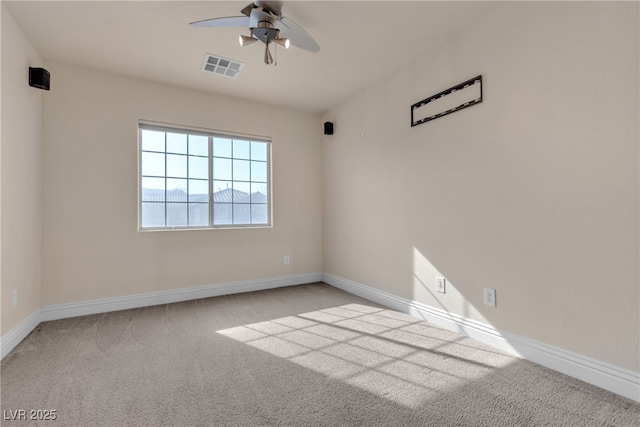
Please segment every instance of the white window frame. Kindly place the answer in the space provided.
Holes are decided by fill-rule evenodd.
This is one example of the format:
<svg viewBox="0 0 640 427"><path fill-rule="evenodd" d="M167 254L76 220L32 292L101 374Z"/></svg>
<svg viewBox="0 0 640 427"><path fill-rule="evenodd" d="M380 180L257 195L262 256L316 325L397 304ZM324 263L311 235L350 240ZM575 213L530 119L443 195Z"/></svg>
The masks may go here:
<svg viewBox="0 0 640 427"><path fill-rule="evenodd" d="M224 229L272 228L272 218L273 214L272 201L272 183L271 164L272 160L271 145L271 139L267 137L190 127L146 121L140 120L138 124L138 200L137 204L138 212L138 231L145 231L201 230ZM266 203L267 223L235 224L215 224L214 211L215 206L214 195L214 178L213 163L214 155L213 144L214 138L221 138L242 141L258 142L267 144L266 149L266 180L267 193ZM167 146L166 133L173 133L191 135L204 136L208 137L208 184L209 188L208 195L208 225L166 226L167 216L166 210L167 202L167 193L166 180L172 178L167 176L166 164ZM163 201L153 202L165 204L165 226L143 227L142 223L143 205L142 182L144 177L155 177L159 178L162 176L148 176L142 174L142 130L165 132L165 172L163 177L165 181L165 196ZM241 204L249 207L250 212L252 205L264 205L264 203L257 203L251 202ZM230 182L253 183L253 181L235 180L231 179ZM233 205L241 205L233 200L229 203L233 212ZM187 195L187 199L184 203L188 205L190 202ZM231 161L240 159L234 158L232 153ZM190 216L187 212L187 222Z"/></svg>

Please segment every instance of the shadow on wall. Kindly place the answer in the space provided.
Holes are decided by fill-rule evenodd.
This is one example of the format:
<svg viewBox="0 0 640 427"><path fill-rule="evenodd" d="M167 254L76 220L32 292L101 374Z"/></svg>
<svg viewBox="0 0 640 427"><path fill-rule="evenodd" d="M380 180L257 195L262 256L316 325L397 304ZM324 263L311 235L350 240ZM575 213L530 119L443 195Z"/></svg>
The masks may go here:
<svg viewBox="0 0 640 427"><path fill-rule="evenodd" d="M413 299L404 303L408 307L402 310L440 327L477 339L509 354L531 360L541 365L605 389L610 390L634 400L638 400L638 382L636 374L585 356L553 346L507 331L496 328L468 298L469 289L457 289L452 282L447 281L445 293L438 292L437 278L445 277L417 248L413 246L413 269L412 273ZM495 307L500 303L494 291L492 298ZM478 304L484 304L482 293L478 298ZM493 307L482 307L492 311Z"/></svg>
<svg viewBox="0 0 640 427"><path fill-rule="evenodd" d="M489 324L485 316L469 302L465 295L456 288L454 282L449 281L447 277L440 271L414 246L413 249L413 270L412 274L413 286L413 290L412 301L423 301L431 306L439 308L448 313L458 313L466 319L475 319ZM446 278L444 292L437 292L436 277Z"/></svg>

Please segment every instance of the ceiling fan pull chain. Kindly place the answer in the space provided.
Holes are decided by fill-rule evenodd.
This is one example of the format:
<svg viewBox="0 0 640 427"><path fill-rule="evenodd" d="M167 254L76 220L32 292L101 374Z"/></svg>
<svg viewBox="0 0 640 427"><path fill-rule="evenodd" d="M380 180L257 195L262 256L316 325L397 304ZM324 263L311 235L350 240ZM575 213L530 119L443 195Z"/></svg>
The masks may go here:
<svg viewBox="0 0 640 427"><path fill-rule="evenodd" d="M269 65L273 63L273 58L269 50L269 44L265 44L265 54L264 61L265 65Z"/></svg>

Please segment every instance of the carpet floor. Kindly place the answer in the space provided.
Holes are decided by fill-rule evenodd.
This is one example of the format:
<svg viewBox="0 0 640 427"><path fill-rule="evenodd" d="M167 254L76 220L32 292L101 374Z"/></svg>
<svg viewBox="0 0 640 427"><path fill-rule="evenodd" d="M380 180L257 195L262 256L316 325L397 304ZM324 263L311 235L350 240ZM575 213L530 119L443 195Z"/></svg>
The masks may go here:
<svg viewBox="0 0 640 427"><path fill-rule="evenodd" d="M640 405L632 401L413 318L323 284L319 283L60 320L43 323L1 361L2 425L113 426L577 426L640 426ZM29 419L53 415L56 421L39 421Z"/></svg>

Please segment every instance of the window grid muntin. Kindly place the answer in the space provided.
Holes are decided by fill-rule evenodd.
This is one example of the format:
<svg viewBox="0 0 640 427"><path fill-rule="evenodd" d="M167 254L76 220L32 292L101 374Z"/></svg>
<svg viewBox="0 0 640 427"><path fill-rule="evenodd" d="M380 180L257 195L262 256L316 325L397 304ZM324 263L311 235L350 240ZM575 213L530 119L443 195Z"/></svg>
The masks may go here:
<svg viewBox="0 0 640 427"><path fill-rule="evenodd" d="M222 138L231 140L230 156L220 155L215 155L213 150L211 164L213 177L216 173L213 169L215 164L214 159L222 159L231 160L230 165L230 169L231 179L217 179L216 182L226 182L231 183L231 194L230 201L217 202L213 199L213 211L212 224L220 226L223 224L216 224L215 207L217 205L222 208L230 207L231 217L231 223L227 226L250 226L254 225L269 226L271 222L269 204L270 197L269 180L270 173L269 154L269 142L230 136L223 136ZM265 175L267 181L251 181L253 161L265 163L266 169ZM249 171L248 172L249 180L235 179L235 165L234 160L244 161L248 162ZM252 184L265 184L266 203L253 202ZM235 183L244 183L249 185L249 191L247 194L248 202L236 202ZM236 205L244 206L248 207L249 223L236 224ZM266 154L266 160L254 160L252 155L253 143L262 143L266 144L265 150ZM234 157L234 153L236 141L239 142L247 143L249 151L248 158L242 157ZM266 222L254 222L253 206L264 206L266 209ZM212 179L212 185L216 184Z"/></svg>
<svg viewBox="0 0 640 427"><path fill-rule="evenodd" d="M165 175L164 176L154 175L141 175L141 178L159 178L164 180L164 193L162 201L149 201L143 200L144 196L141 197L141 204L145 202L150 203L164 203L164 228L192 228L197 227L191 224L192 210L194 210L196 204L206 204L201 202L195 202L190 199L192 195L190 190L191 180L199 180L204 181L210 178L192 178L190 168L190 158L200 158L204 156L194 154L190 154L190 134L186 132L165 130L163 133L164 139L163 143L164 147L164 151L148 150L143 150L141 145L141 152L163 154ZM185 176L169 175L168 170L170 155L183 157L185 161L186 167ZM184 180L186 185L185 200L170 200L169 195L169 191L175 190L175 188L169 188L169 180ZM177 151L169 151L169 134L175 134L184 135L186 144L185 153L181 153ZM171 218L169 214L172 206L180 208L184 206L186 209L186 225L170 225ZM159 228L157 227L144 227L147 228ZM142 217L140 221L142 228ZM209 168L207 164L207 172Z"/></svg>
<svg viewBox="0 0 640 427"><path fill-rule="evenodd" d="M140 155L140 163L139 186L140 190L139 205L139 228L145 230L158 230L216 228L271 227L271 202L270 167L271 141L258 138L236 136L232 135L180 129L150 125L141 124L139 126L139 137L140 141L139 152L164 154L164 162L165 176L153 175L142 175L142 155ZM231 160L231 179L227 180L231 185L231 200L227 202L215 202L214 195L214 180L213 161L214 157L227 159ZM208 178L191 178L189 157L204 157L198 154L190 154L189 144L191 136L206 136L208 149ZM142 222L143 203L162 203L164 207L164 226L155 226L143 227ZM143 200L142 183L142 178L164 178L164 201ZM142 130L162 132L164 137L164 152L142 149ZM167 175L167 169L168 155L179 155L187 158L187 170L186 177L171 176ZM176 179L185 180L187 186L186 201L168 201L169 188L167 183L168 179ZM187 204L186 226L170 226L167 209L172 204ZM190 189L191 181L208 181L209 189L207 202L192 202ZM168 133L179 133L187 136L187 153L168 152ZM192 206L208 204L209 211L208 226L191 225L191 214ZM249 173L249 180L233 180L233 163L234 159L248 161ZM223 138L231 141L231 156L214 156L214 138ZM231 213L231 223L219 224L215 223L214 213L216 205L229 205ZM239 203L234 200L233 183L248 183L247 203ZM233 144L235 140L248 143L249 151L249 158L235 158L233 152ZM265 163L265 181L252 181L252 165L253 161ZM244 223L235 223L235 204L248 207L247 215L248 221ZM265 197L265 203L254 201L252 190L255 183L263 186L265 194L260 191ZM264 160L253 157L254 144L264 144ZM254 217L254 206L264 209L264 221Z"/></svg>

